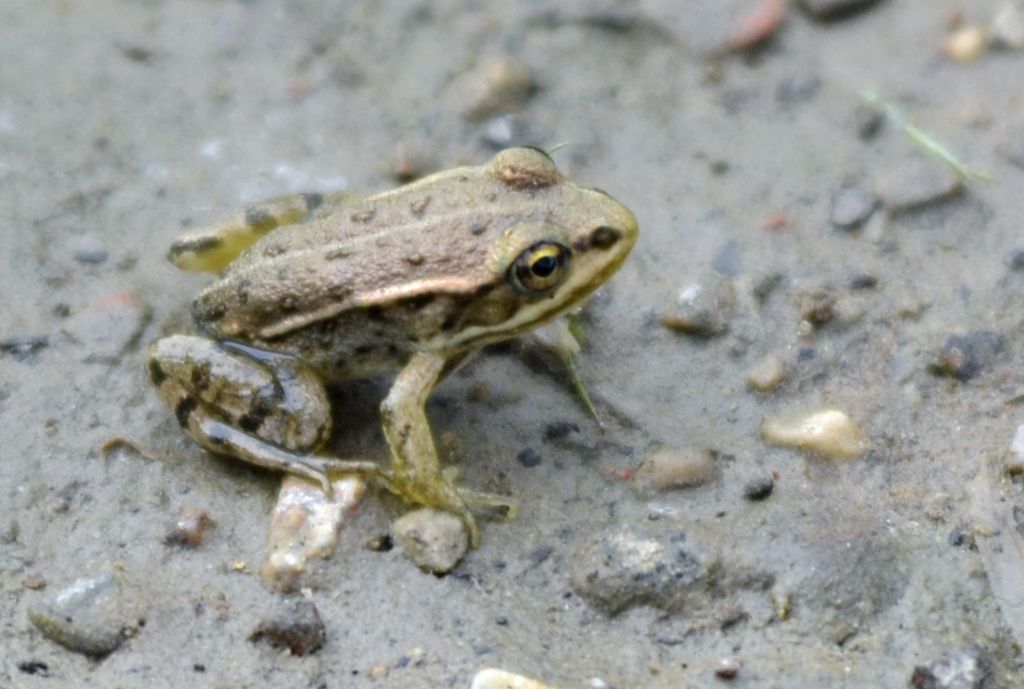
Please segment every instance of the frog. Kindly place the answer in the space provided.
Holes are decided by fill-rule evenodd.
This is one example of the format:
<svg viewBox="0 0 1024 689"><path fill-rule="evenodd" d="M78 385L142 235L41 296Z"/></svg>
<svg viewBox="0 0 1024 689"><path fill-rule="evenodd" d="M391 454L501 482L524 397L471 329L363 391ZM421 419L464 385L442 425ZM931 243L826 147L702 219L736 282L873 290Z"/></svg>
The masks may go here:
<svg viewBox="0 0 1024 689"><path fill-rule="evenodd" d="M638 239L638 222L632 211L604 191L575 184L563 175L549 154L537 148L517 147L500 150L485 164L447 169L370 197L348 192L290 195L255 204L219 222L187 232L172 243L167 258L179 269L217 274L190 303L195 334L170 334L151 343L145 358L150 381L187 435L205 451L307 479L330 491L331 477L355 473L411 504L443 510L460 518L474 547L481 541L474 510L514 507L510 498L460 487L442 465L426 411L426 402L438 385L484 347L542 328L579 306L621 266ZM323 451L333 430L327 384L383 375L395 376L378 410L391 462L329 456Z"/></svg>

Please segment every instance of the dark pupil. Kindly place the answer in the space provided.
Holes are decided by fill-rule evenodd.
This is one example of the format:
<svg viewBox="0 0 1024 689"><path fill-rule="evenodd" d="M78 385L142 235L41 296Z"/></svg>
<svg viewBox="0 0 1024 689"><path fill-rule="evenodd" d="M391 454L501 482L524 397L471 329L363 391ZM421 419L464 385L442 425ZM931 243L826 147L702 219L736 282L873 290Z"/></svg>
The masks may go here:
<svg viewBox="0 0 1024 689"><path fill-rule="evenodd" d="M557 259L552 256L545 256L535 261L531 266L531 270L537 277L544 278L548 277L555 269L557 265Z"/></svg>

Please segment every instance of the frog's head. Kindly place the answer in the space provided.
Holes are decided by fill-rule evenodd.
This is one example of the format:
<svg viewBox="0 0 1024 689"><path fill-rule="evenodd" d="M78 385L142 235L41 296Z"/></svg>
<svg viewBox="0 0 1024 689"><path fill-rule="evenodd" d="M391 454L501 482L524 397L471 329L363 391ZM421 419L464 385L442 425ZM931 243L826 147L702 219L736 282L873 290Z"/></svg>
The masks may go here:
<svg viewBox="0 0 1024 689"><path fill-rule="evenodd" d="M489 259L488 272L491 277L467 310L451 343L463 346L483 344L519 335L555 318L580 303L609 278L621 266L638 238L638 222L630 210L603 191L580 187L564 179L549 156L541 150L530 148L511 148L498 153L485 169L514 195L530 196L530 213L523 213L494 237Z"/></svg>

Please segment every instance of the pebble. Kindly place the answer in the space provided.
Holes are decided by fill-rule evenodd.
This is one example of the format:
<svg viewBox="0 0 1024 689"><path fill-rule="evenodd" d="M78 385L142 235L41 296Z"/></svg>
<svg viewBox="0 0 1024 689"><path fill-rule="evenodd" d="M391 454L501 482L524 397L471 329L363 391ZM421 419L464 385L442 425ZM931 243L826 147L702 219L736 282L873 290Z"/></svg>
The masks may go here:
<svg viewBox="0 0 1024 689"><path fill-rule="evenodd" d="M328 498L317 484L295 476L288 476L283 479L276 504L272 513L267 550L267 559L261 570L261 577L268 586L284 591L294 589L312 558L327 559L333 554L342 528L359 506L367 491L366 482L358 476L347 475L332 481L332 495Z"/></svg>
<svg viewBox="0 0 1024 689"><path fill-rule="evenodd" d="M832 206L830 220L833 226L839 229L849 231L858 229L867 221L875 210L878 202L872 193L858 185L848 184L840 187L832 196Z"/></svg>
<svg viewBox="0 0 1024 689"><path fill-rule="evenodd" d="M32 605L28 611L29 620L48 638L71 651L94 657L103 657L113 652L136 631L137 620L126 603L119 583L113 574L107 573L96 576L78 579L67 587L55 592L49 597Z"/></svg>
<svg viewBox="0 0 1024 689"><path fill-rule="evenodd" d="M201 545L207 531L216 524L203 509L193 504L184 504L179 511L174 524L165 535L163 540L164 544L189 548L194 548Z"/></svg>
<svg viewBox="0 0 1024 689"><path fill-rule="evenodd" d="M746 13L739 17L729 34L727 41L727 45L730 50L741 52L750 51L762 46L772 39L785 20L789 4L783 0L757 0Z"/></svg>
<svg viewBox="0 0 1024 689"><path fill-rule="evenodd" d="M799 0L799 4L806 14L817 20L828 21L840 19L870 8L878 0Z"/></svg>
<svg viewBox="0 0 1024 689"><path fill-rule="evenodd" d="M62 326L63 333L82 348L82 360L88 362L114 363L136 344L151 317L151 308L132 292L119 292L111 295L89 306L67 319Z"/></svg>
<svg viewBox="0 0 1024 689"><path fill-rule="evenodd" d="M326 643L326 630L316 607L311 601L293 598L283 602L269 618L260 622L256 629L249 637L249 641L255 643L263 641L278 649L287 649L294 656L305 656L317 652Z"/></svg>
<svg viewBox="0 0 1024 689"><path fill-rule="evenodd" d="M514 146L532 145L533 141L529 125L525 117L515 114L502 114L491 118L484 123L481 139L484 144L495 151Z"/></svg>
<svg viewBox="0 0 1024 689"><path fill-rule="evenodd" d="M715 664L715 676L720 679L727 680L734 679L738 674L742 666L741 662L738 658L730 656L722 658Z"/></svg>
<svg viewBox="0 0 1024 689"><path fill-rule="evenodd" d="M883 111L877 107L864 103L858 103L854 108L852 117L855 130L859 138L863 140L869 140L878 134L882 127L885 121L885 116Z"/></svg>
<svg viewBox="0 0 1024 689"><path fill-rule="evenodd" d="M542 457L539 452L538 452L532 448L526 448L517 454L517 460L523 467L530 468L540 465L542 462Z"/></svg>
<svg viewBox="0 0 1024 689"><path fill-rule="evenodd" d="M1013 474L1019 474L1024 473L1024 425L1017 426L1017 428L1005 460L1005 467L1007 472Z"/></svg>
<svg viewBox="0 0 1024 689"><path fill-rule="evenodd" d="M986 369L1003 350L1005 346L1005 339L1000 333L984 330L977 330L961 335L950 335L941 347L938 361L935 368L938 372L946 374L962 381L970 380Z"/></svg>
<svg viewBox="0 0 1024 689"><path fill-rule="evenodd" d="M674 310L663 317L663 324L668 328L692 335L709 338L723 334L727 330L735 308L736 296L732 281L727 277L716 272L708 272L696 281L687 285L680 290Z"/></svg>
<svg viewBox="0 0 1024 689"><path fill-rule="evenodd" d="M493 60L467 75L456 88L461 87L460 99L462 115L471 120L482 120L499 113L514 111L522 107L537 89L533 71L529 66L516 58L504 57Z"/></svg>
<svg viewBox="0 0 1024 689"><path fill-rule="evenodd" d="M761 434L765 441L774 445L798 448L827 459L854 459L861 456L867 449L867 437L863 429L845 413L836 409L824 409L802 414L787 414L766 418L761 425Z"/></svg>
<svg viewBox="0 0 1024 689"><path fill-rule="evenodd" d="M750 387L758 392L765 393L770 392L778 387L785 379L788 373L785 361L778 354L768 354L757 363L747 376L747 382Z"/></svg>
<svg viewBox="0 0 1024 689"><path fill-rule="evenodd" d="M395 521L392 528L395 541L399 543L408 557L422 570L436 574L446 574L454 568L466 553L468 546L468 537L465 527L457 517L447 512L429 508L410 511Z"/></svg>
<svg viewBox="0 0 1024 689"><path fill-rule="evenodd" d="M711 480L716 475L716 466L713 458L707 450L692 448L674 448L659 450L646 457L635 472L634 478L638 486L644 489L660 491L699 486Z"/></svg>
<svg viewBox="0 0 1024 689"><path fill-rule="evenodd" d="M750 501L762 501L770 497L774 490L774 479L770 476L755 478L750 480L744 485L743 492L744 498Z"/></svg>
<svg viewBox="0 0 1024 689"><path fill-rule="evenodd" d="M1024 49L1024 9L1016 2L1009 1L1003 3L997 11L990 25L990 33L993 45L1000 48L1015 50Z"/></svg>
<svg viewBox="0 0 1024 689"><path fill-rule="evenodd" d="M970 646L955 650L928 664L915 667L910 679L911 689L980 689L984 686L988 675L987 664L983 651L976 647Z"/></svg>
<svg viewBox="0 0 1024 689"><path fill-rule="evenodd" d="M837 297L828 287L818 287L803 293L799 295L799 307L801 319L816 327L822 326L830 321L835 314L835 308L837 301Z"/></svg>
<svg viewBox="0 0 1024 689"><path fill-rule="evenodd" d="M972 62L978 58L987 48L989 41L989 36L987 31L984 27L973 24L967 24L958 28L946 38L943 44L943 49L947 56L959 63L964 64Z"/></svg>
<svg viewBox="0 0 1024 689"><path fill-rule="evenodd" d="M396 148L392 156L389 167L392 178L399 183L407 183L420 178L436 167L435 163L420 147L407 143L401 143Z"/></svg>
<svg viewBox="0 0 1024 689"><path fill-rule="evenodd" d="M555 689L551 686L530 678L503 670L491 668L480 670L474 677L470 689Z"/></svg>
<svg viewBox="0 0 1024 689"><path fill-rule="evenodd" d="M875 190L883 205L892 216L917 210L930 205L953 198L963 191L962 181L950 171L933 163L929 165L916 165L900 168L883 176Z"/></svg>
<svg viewBox="0 0 1024 689"><path fill-rule="evenodd" d="M601 531L590 536L574 554L570 567L570 583L574 591L590 603L610 615L641 605L650 605L658 608L672 610L681 607L688 595L709 585L716 562L707 553L697 549L685 533L675 529L668 531L643 528L620 527L611 531Z"/></svg>
<svg viewBox="0 0 1024 689"><path fill-rule="evenodd" d="M108 259L109 253L99 236L92 234L80 235L69 240L69 246L73 259L79 263L87 265L100 265Z"/></svg>

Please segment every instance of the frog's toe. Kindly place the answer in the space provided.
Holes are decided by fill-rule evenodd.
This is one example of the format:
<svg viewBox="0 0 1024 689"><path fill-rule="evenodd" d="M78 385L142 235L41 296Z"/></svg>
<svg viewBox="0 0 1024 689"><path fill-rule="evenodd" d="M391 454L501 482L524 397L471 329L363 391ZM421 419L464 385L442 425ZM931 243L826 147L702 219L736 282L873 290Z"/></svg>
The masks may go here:
<svg viewBox="0 0 1024 689"><path fill-rule="evenodd" d="M471 508L502 511L506 519L513 519L518 516L519 508L518 502L509 496L494 493L474 491L469 489L459 488L458 492L463 501Z"/></svg>

